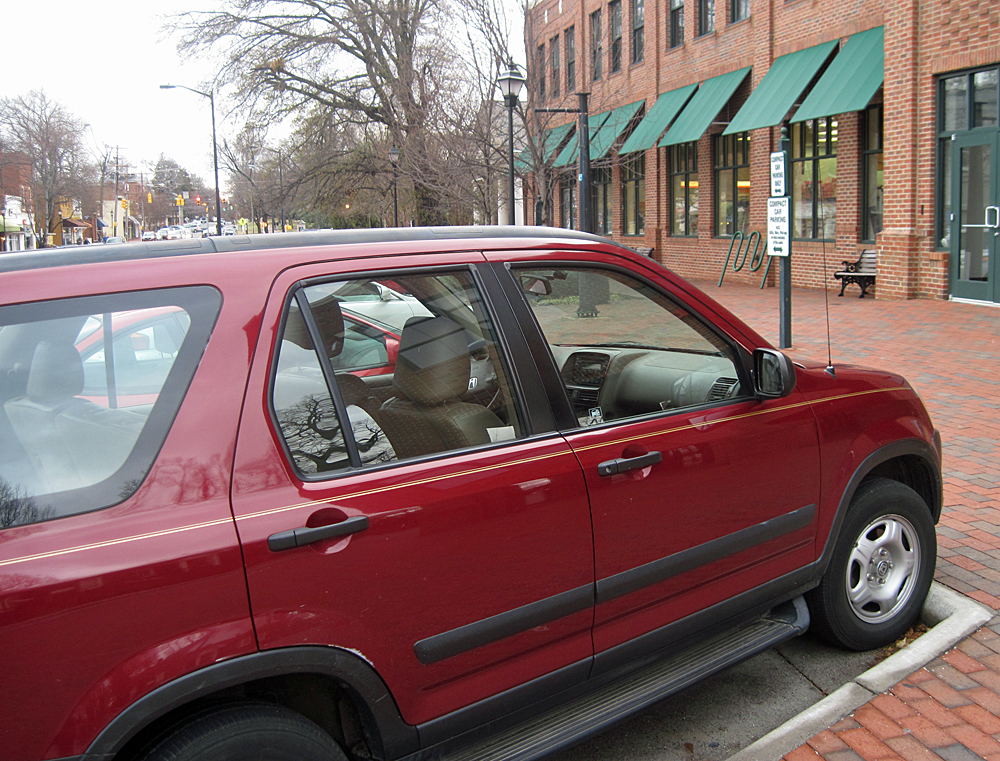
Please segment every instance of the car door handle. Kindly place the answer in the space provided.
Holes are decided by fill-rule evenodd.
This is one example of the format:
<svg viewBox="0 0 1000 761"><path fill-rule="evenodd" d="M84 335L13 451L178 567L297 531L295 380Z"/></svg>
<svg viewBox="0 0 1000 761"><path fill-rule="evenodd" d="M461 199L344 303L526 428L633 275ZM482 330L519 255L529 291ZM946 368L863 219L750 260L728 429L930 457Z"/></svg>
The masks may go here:
<svg viewBox="0 0 1000 761"><path fill-rule="evenodd" d="M303 546L316 542L335 537L353 534L369 528L369 518L365 516L355 516L338 523L317 527L302 527L291 530L276 533L268 537L268 546L270 550L276 552Z"/></svg>
<svg viewBox="0 0 1000 761"><path fill-rule="evenodd" d="M624 472L630 470L644 468L662 461L662 454L658 451L652 451L640 456L629 458L619 458L603 462L598 465L598 472L599 476L605 477Z"/></svg>

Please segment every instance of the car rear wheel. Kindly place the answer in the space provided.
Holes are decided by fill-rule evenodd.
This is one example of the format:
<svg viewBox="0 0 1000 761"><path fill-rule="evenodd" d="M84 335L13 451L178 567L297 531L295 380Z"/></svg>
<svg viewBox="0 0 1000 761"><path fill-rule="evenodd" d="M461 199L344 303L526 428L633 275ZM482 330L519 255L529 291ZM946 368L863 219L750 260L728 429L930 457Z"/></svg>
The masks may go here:
<svg viewBox="0 0 1000 761"><path fill-rule="evenodd" d="M293 711L280 706L268 704L241 704L216 709L198 715L161 739L149 753L143 757L143 761L346 761L346 757L334 740L317 725Z"/></svg>
<svg viewBox="0 0 1000 761"><path fill-rule="evenodd" d="M873 479L862 484L852 500L829 565L820 585L807 595L814 632L828 641L849 649L866 650L886 645L903 635L917 618L932 580L936 561L936 537L930 511L921 497L906 485L887 479Z"/></svg>

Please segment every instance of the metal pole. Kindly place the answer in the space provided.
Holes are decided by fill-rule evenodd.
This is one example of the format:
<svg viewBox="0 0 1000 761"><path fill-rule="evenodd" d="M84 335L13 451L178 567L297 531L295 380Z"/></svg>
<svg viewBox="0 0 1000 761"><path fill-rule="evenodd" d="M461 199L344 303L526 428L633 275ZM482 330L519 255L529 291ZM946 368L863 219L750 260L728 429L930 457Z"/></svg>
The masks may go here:
<svg viewBox="0 0 1000 761"><path fill-rule="evenodd" d="M579 138L578 216L578 223L580 231L593 232L591 221L591 188L590 165L589 125L588 102L588 93L577 93L579 104L579 124L578 128Z"/></svg>
<svg viewBox="0 0 1000 761"><path fill-rule="evenodd" d="M217 236L222 236L221 202L221 194L219 180L218 155L217 146L216 124L214 104L214 91L208 94L210 100L212 124L214 173L215 177L215 189L217 220L216 226L217 232Z"/></svg>
<svg viewBox="0 0 1000 761"><path fill-rule="evenodd" d="M789 248L788 255L781 257L779 273L779 348L786 349L792 346L791 268L791 238L789 234ZM790 145L787 126L781 126L780 149L789 157ZM789 189L790 182L786 182L786 197ZM786 163L786 176L788 167Z"/></svg>
<svg viewBox="0 0 1000 761"><path fill-rule="evenodd" d="M280 208L281 222L281 231L284 233L286 229L284 202L283 179L282 158L281 150L279 148L278 153L279 185Z"/></svg>
<svg viewBox="0 0 1000 761"><path fill-rule="evenodd" d="M393 190L394 212L394 227L398 227L398 198L397 194L398 172L395 163L393 163Z"/></svg>
<svg viewBox="0 0 1000 761"><path fill-rule="evenodd" d="M509 185L508 189L509 207L509 217L508 224L512 225L516 223L515 200L514 155L514 123L513 118L514 108L517 98L514 94L506 96L509 119Z"/></svg>

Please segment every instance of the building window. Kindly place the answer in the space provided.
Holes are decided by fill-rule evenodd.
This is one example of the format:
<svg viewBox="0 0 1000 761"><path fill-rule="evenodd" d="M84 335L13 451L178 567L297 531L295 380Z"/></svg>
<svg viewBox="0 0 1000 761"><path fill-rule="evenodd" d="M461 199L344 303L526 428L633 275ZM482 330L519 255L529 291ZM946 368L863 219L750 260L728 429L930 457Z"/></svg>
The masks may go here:
<svg viewBox="0 0 1000 761"><path fill-rule="evenodd" d="M699 36L715 32L715 0L698 0L698 32Z"/></svg>
<svg viewBox="0 0 1000 761"><path fill-rule="evenodd" d="M537 63L538 71L537 75L538 89L538 95L540 100L544 100L546 96L546 68L545 45L543 44L538 46L537 53Z"/></svg>
<svg viewBox="0 0 1000 761"><path fill-rule="evenodd" d="M822 238L831 239L835 237L836 217L836 158L838 134L838 121L832 118L821 118L792 125L792 195L793 237L809 239Z"/></svg>
<svg viewBox="0 0 1000 761"><path fill-rule="evenodd" d="M949 248L950 242L952 203L952 152L951 139L955 133L979 127L996 128L1000 121L998 106L1000 98L1000 69L995 67L944 77L939 80L938 107L938 164L935 211L936 241L939 248Z"/></svg>
<svg viewBox="0 0 1000 761"><path fill-rule="evenodd" d="M591 64L592 80L597 81L601 79L602 75L602 58L603 54L602 31L601 11L597 9L590 17L591 43Z"/></svg>
<svg viewBox="0 0 1000 761"><path fill-rule="evenodd" d="M863 240L874 242L877 234L882 231L883 217L883 105L877 105L865 110L863 117L863 140L862 163L863 182L862 193Z"/></svg>
<svg viewBox="0 0 1000 761"><path fill-rule="evenodd" d="M685 236L698 237L698 218L699 184L697 162L697 141L679 144L669 147L670 174L671 234L675 236Z"/></svg>
<svg viewBox="0 0 1000 761"><path fill-rule="evenodd" d="M550 57L551 79L551 94L553 98L557 98L560 93L560 56L559 39L558 35L550 40Z"/></svg>
<svg viewBox="0 0 1000 761"><path fill-rule="evenodd" d="M592 170L591 174L592 190L592 219L595 233L605 235L612 235L611 192L612 173L610 167L603 167Z"/></svg>
<svg viewBox="0 0 1000 761"><path fill-rule="evenodd" d="M750 0L730 0L730 21L733 23L747 19L750 15Z"/></svg>
<svg viewBox="0 0 1000 761"><path fill-rule="evenodd" d="M575 90L575 65L576 61L575 40L575 27L570 27L565 31L564 36L566 51L566 92L569 93Z"/></svg>
<svg viewBox="0 0 1000 761"><path fill-rule="evenodd" d="M644 0L632 0L632 64L636 64L642 62L644 58Z"/></svg>
<svg viewBox="0 0 1000 761"><path fill-rule="evenodd" d="M684 4L683 0L669 0L669 42L671 49L682 45L684 41Z"/></svg>
<svg viewBox="0 0 1000 761"><path fill-rule="evenodd" d="M622 33L621 0L615 0L609 4L610 41L611 45L610 72L613 73L620 71L622 63Z"/></svg>
<svg viewBox="0 0 1000 761"><path fill-rule="evenodd" d="M750 139L748 131L730 135L719 135L714 138L715 190L715 236L732 236L738 231L746 233L748 229L750 201Z"/></svg>
<svg viewBox="0 0 1000 761"><path fill-rule="evenodd" d="M578 184L575 179L576 178L568 177L562 180L560 187L560 227L567 229L576 229L577 225L577 196Z"/></svg>
<svg viewBox="0 0 1000 761"><path fill-rule="evenodd" d="M623 199L623 222L624 234L628 236L639 236L644 234L645 200L645 152L637 152L627 156L623 159L621 168Z"/></svg>

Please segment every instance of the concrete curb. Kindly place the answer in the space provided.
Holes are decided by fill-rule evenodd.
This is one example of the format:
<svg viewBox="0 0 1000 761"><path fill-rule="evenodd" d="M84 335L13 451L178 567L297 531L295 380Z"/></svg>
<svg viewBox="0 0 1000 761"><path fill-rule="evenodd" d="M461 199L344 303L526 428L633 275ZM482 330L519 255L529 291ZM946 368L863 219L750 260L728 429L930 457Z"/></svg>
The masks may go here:
<svg viewBox="0 0 1000 761"><path fill-rule="evenodd" d="M940 584L933 583L921 614L922 621L933 627L911 644L841 687L755 742L730 757L728 761L777 761L815 735L831 726L951 648L994 617L992 610Z"/></svg>

